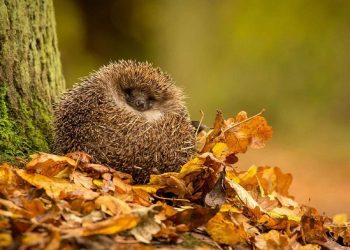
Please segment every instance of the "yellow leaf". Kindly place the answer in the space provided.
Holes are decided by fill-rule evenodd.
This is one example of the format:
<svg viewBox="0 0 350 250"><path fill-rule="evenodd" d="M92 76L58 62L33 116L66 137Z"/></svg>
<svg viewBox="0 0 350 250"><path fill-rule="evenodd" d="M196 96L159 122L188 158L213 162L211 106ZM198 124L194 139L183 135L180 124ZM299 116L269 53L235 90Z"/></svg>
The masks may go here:
<svg viewBox="0 0 350 250"><path fill-rule="evenodd" d="M32 246L39 245L44 243L46 239L45 238L47 237L47 233L41 232L43 233L30 232L28 232L24 234L21 240L21 245Z"/></svg>
<svg viewBox="0 0 350 250"><path fill-rule="evenodd" d="M298 213L298 211L295 211L291 209L285 207L279 208L280 207L275 207L275 208L268 212L268 216L269 215L273 218L278 218L287 217L288 219L299 223L301 221L301 217Z"/></svg>
<svg viewBox="0 0 350 250"><path fill-rule="evenodd" d="M252 179L256 179L257 171L257 166L253 165L243 174L239 176L240 182L246 183L248 180Z"/></svg>
<svg viewBox="0 0 350 250"><path fill-rule="evenodd" d="M337 215L333 216L333 223L340 226L343 225L344 225L348 222L348 218L347 214L343 213L339 214L335 214Z"/></svg>
<svg viewBox="0 0 350 250"><path fill-rule="evenodd" d="M0 233L0 245L1 249L3 247L5 248L11 245L13 241L11 234L5 233Z"/></svg>
<svg viewBox="0 0 350 250"><path fill-rule="evenodd" d="M132 186L132 189L140 189L146 191L148 193L155 194L159 188L163 187L158 185L153 185L147 184L149 185L136 185Z"/></svg>
<svg viewBox="0 0 350 250"><path fill-rule="evenodd" d="M232 205L228 204L223 204L220 209L220 212L225 212L238 213L242 213L242 211L236 207Z"/></svg>
<svg viewBox="0 0 350 250"><path fill-rule="evenodd" d="M182 179L187 175L194 172L200 172L203 167L203 165L205 161L205 159L197 157L195 157L184 165L182 167L179 173L178 178Z"/></svg>
<svg viewBox="0 0 350 250"><path fill-rule="evenodd" d="M226 170L226 177L231 180L237 183L240 183L240 180L238 176L237 175L236 171L232 170L233 169L230 169Z"/></svg>
<svg viewBox="0 0 350 250"><path fill-rule="evenodd" d="M104 186L103 185L103 181L99 179L94 179L93 182L93 184L97 186L98 187Z"/></svg>
<svg viewBox="0 0 350 250"><path fill-rule="evenodd" d="M79 197L86 200L90 200L94 199L99 196L99 193L90 190L72 183L64 179L53 177L48 177L43 175L37 174L28 174L25 170L17 169L16 172L21 178L28 182L32 185L38 188L43 188L46 192L47 195L54 199L59 199L61 194L64 193L69 194L73 197Z"/></svg>
<svg viewBox="0 0 350 250"><path fill-rule="evenodd" d="M206 230L213 240L220 244L235 245L239 243L244 242L247 238L247 236L244 229L241 225L238 225L231 221L229 217L225 217L223 213L219 212L211 219L209 221L205 226Z"/></svg>
<svg viewBox="0 0 350 250"><path fill-rule="evenodd" d="M212 150L214 156L220 160L225 160L226 156L230 154L227 144L222 142L217 142L219 143L216 143Z"/></svg>

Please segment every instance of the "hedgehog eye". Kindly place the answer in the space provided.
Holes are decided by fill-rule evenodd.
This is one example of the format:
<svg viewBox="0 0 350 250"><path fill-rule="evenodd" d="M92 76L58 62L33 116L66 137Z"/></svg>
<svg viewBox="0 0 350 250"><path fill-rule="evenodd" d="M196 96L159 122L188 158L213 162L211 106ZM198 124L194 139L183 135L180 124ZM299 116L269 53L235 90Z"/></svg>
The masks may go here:
<svg viewBox="0 0 350 250"><path fill-rule="evenodd" d="M154 106L153 105L156 101L156 99L152 96L148 98L148 102L150 107Z"/></svg>
<svg viewBox="0 0 350 250"><path fill-rule="evenodd" d="M129 99L131 96L131 92L132 92L130 88L125 89L123 90L126 98Z"/></svg>

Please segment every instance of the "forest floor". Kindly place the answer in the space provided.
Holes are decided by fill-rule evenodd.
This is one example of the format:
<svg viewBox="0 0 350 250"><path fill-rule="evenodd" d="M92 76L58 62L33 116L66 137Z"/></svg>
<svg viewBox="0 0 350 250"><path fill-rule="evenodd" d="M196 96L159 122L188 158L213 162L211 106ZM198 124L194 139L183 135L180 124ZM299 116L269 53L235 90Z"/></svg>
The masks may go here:
<svg viewBox="0 0 350 250"><path fill-rule="evenodd" d="M350 216L350 196L348 191L350 190L350 183L349 179L350 173L350 156L342 152L325 152L325 150L314 147L293 148L293 146L287 147L275 144L272 138L272 142L267 143L266 148L258 150L251 150L246 154L239 155L238 170L246 170L253 164L260 166L268 165L269 166L279 166L283 172L292 174L293 180L290 190L290 194L294 196L297 202L317 208L320 213L324 212L327 216L331 216L341 213L346 213Z"/></svg>

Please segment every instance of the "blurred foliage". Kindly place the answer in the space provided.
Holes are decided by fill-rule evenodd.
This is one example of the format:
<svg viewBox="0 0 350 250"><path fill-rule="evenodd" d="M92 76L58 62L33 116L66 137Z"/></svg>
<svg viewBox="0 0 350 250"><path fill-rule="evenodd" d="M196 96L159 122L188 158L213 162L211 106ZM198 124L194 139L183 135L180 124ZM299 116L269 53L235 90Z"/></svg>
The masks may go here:
<svg viewBox="0 0 350 250"><path fill-rule="evenodd" d="M350 146L350 132L347 128L350 123L350 69L350 1L336 0L242 1L217 1L183 0L179 1L105 0L55 0L59 44L66 78L69 88L80 77L85 75L110 61L121 59L134 59L152 62L171 74L178 84L184 88L188 98L187 102L193 119L200 119L200 110L204 110L206 122L212 121L216 110L221 110L227 117L239 110L246 110L253 114L264 108L268 109L266 115L275 129L274 141L287 140L297 144L297 138L304 142L313 138L323 138L320 143L342 143Z"/></svg>

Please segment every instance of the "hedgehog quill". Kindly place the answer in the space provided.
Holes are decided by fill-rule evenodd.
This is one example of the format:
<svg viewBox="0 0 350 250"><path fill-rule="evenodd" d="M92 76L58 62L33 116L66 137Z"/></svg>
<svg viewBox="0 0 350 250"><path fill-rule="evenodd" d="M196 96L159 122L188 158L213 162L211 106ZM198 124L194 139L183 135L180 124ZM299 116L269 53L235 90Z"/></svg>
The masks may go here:
<svg viewBox="0 0 350 250"><path fill-rule="evenodd" d="M144 183L148 181L150 174L176 171L191 158L195 151L195 130L190 121L189 114L184 102L184 96L182 90L175 85L170 76L148 63L142 63L131 61L120 61L103 67L83 79L70 90L65 93L54 109L54 130L55 134L54 147L54 152L61 154L77 151L83 151L91 154L95 162L104 164L124 172L131 174L137 183Z"/></svg>

